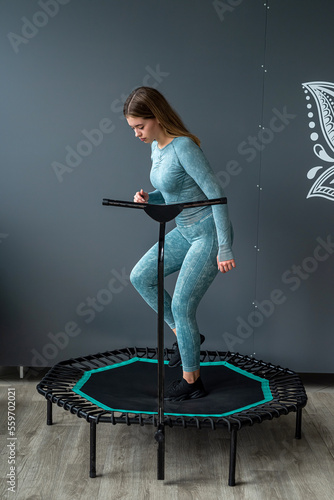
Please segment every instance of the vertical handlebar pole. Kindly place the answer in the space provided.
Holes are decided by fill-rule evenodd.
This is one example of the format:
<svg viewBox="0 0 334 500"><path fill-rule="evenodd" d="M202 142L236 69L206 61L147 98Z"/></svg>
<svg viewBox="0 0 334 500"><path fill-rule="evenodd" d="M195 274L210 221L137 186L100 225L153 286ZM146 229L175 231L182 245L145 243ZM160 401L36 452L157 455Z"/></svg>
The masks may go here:
<svg viewBox="0 0 334 500"><path fill-rule="evenodd" d="M164 257L165 227L167 222L175 218L183 209L187 208L221 204L227 204L227 199L223 198L178 204L162 205L157 205L145 203L139 203L103 198L103 205L109 205L140 209L144 209L146 213L160 224L159 233L158 260L158 409L157 430L155 434L155 438L158 443L157 459L158 465L158 480L164 480L165 458L165 433L164 410L164 378L165 374L164 355Z"/></svg>
<svg viewBox="0 0 334 500"><path fill-rule="evenodd" d="M158 442L158 480L164 480L165 448L164 417L164 253L165 231L166 222L160 222L159 235L158 258L158 340L158 419L158 433L159 437Z"/></svg>

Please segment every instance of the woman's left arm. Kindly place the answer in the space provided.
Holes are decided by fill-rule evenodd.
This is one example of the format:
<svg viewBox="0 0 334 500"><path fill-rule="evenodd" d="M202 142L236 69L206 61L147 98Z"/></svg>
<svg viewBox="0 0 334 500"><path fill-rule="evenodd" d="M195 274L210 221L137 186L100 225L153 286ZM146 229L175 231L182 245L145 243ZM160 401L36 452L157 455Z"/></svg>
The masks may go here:
<svg viewBox="0 0 334 500"><path fill-rule="evenodd" d="M209 163L201 149L189 138L184 137L183 140L175 144L175 149L181 164L185 170L195 181L208 199L212 199L224 197L224 192L217 179ZM212 205L212 209L217 232L219 249L217 259L217 264L220 271L225 273L232 269L236 266L232 249L232 229L227 204Z"/></svg>

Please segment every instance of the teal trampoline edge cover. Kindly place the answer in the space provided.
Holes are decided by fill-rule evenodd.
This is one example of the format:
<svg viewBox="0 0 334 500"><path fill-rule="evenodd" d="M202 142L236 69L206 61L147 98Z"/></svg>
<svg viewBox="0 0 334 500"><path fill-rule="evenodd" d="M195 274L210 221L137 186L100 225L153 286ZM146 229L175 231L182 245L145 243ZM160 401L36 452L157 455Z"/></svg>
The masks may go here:
<svg viewBox="0 0 334 500"><path fill-rule="evenodd" d="M199 414L173 413L165 412L166 416L202 417L207 418L211 417L218 418L227 416L247 410L273 400L273 399L268 380L259 377L229 363L224 361L217 362L207 362L201 363L201 366L224 366L247 377L257 381L261 384L261 388L264 398L261 400L246 406L241 407L231 411L220 414L212 414L208 413L204 414ZM79 381L75 385L72 390L79 395L96 405L100 408L108 411L133 414L138 414L157 415L158 412L131 410L127 410L109 407L88 395L83 391L81 390L83 386L89 379L93 373L95 373L117 368L137 362L159 363L156 359L151 359L135 357L129 360L100 368L86 371ZM169 361L164 361L165 366Z"/></svg>

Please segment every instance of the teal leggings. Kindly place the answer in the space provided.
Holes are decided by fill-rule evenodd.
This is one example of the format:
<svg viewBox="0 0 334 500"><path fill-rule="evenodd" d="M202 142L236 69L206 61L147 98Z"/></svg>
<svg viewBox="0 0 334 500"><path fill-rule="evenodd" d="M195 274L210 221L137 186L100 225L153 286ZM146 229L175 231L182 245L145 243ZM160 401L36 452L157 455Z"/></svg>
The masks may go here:
<svg viewBox="0 0 334 500"><path fill-rule="evenodd" d="M171 329L176 328L177 337L183 368L187 372L195 371L200 368L200 335L196 319L196 310L202 298L218 273L217 262L218 246L216 230L212 210L200 220L191 224L183 226L178 225L166 235L164 251L164 275L167 276L179 270L179 273L172 298L165 289L164 294L164 319ZM130 279L134 286L148 304L157 312L158 303L157 270L158 244L156 244L144 255L131 272Z"/></svg>

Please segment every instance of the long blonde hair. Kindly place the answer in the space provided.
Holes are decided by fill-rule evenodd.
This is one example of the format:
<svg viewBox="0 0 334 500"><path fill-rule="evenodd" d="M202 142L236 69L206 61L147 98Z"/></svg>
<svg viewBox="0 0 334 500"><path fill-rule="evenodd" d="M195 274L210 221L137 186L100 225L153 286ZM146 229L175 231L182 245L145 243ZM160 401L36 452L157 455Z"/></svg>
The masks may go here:
<svg viewBox="0 0 334 500"><path fill-rule="evenodd" d="M126 117L129 116L148 119L156 118L162 127L166 135L170 137L176 137L185 136L191 138L200 147L200 140L188 131L181 119L162 94L154 88L148 87L139 87L130 94L124 104L123 112Z"/></svg>

